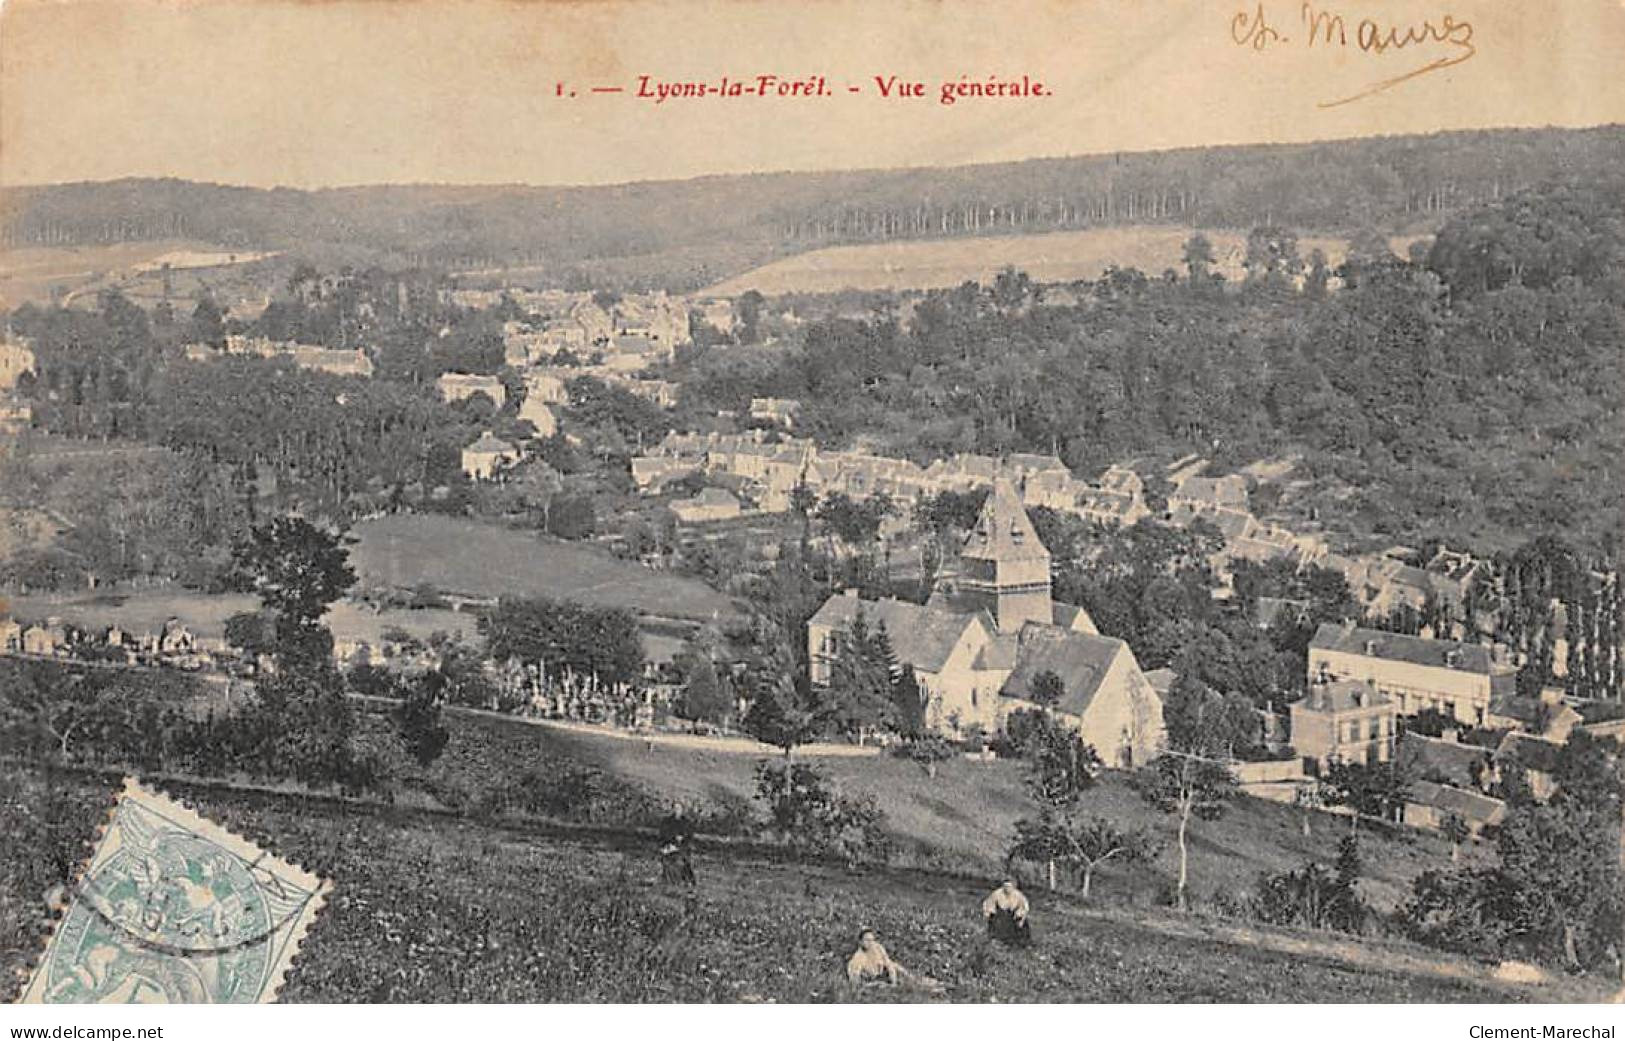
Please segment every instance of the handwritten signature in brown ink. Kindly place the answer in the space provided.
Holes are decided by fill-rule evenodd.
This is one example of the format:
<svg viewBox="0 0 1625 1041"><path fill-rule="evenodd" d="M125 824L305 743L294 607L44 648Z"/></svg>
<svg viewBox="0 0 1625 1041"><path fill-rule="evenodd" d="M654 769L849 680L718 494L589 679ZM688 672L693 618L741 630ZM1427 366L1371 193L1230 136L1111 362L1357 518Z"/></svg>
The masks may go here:
<svg viewBox="0 0 1625 1041"><path fill-rule="evenodd" d="M1318 8L1306 1L1300 5L1298 23L1291 28L1305 49L1354 49L1374 56L1416 48L1414 52L1425 56L1430 48L1447 47L1445 53L1436 53L1420 65L1397 75L1372 83L1350 95L1318 103L1319 108L1331 108L1361 100L1414 79L1464 63L1476 55L1473 23L1447 12L1436 20L1430 18L1408 23L1382 22L1368 17L1352 23L1336 10ZM1230 35L1235 44L1261 52L1293 41L1271 21L1262 0L1251 10L1238 11L1230 20Z"/></svg>

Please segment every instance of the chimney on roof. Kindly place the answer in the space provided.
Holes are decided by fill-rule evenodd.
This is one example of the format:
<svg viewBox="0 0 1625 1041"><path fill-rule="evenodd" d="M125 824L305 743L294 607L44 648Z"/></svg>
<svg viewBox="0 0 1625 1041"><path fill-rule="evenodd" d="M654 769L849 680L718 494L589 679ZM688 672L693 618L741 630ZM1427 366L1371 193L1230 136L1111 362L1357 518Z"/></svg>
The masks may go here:
<svg viewBox="0 0 1625 1041"><path fill-rule="evenodd" d="M1363 651L1366 656L1372 656L1376 654L1377 642L1375 638L1369 638L1364 641Z"/></svg>
<svg viewBox="0 0 1625 1041"><path fill-rule="evenodd" d="M1460 649L1456 648L1451 648L1446 650L1445 657L1446 666L1453 669L1461 667L1462 661L1462 655Z"/></svg>

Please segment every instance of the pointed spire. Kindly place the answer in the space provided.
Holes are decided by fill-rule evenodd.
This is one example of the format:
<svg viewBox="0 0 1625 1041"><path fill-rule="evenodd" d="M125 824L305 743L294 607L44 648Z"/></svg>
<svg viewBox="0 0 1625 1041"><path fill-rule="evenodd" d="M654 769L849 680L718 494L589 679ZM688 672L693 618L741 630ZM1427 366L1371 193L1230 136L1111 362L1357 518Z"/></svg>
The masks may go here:
<svg viewBox="0 0 1625 1041"><path fill-rule="evenodd" d="M967 539L962 554L964 558L998 561L1049 560L1049 553L1040 540L1018 493L1008 479L998 478L995 482L975 525Z"/></svg>

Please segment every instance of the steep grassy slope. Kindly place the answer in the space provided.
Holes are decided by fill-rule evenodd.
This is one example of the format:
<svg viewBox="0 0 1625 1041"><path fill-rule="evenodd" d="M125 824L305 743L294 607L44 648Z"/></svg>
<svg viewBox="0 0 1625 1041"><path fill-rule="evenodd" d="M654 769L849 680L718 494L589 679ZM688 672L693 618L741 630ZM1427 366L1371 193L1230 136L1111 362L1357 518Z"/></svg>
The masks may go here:
<svg viewBox="0 0 1625 1041"><path fill-rule="evenodd" d="M741 852L704 852L696 859L700 885L691 895L661 890L646 839L567 838L375 807L345 806L205 787L175 791L202 812L332 879L333 895L306 939L282 995L289 1001L791 1001L919 999L890 989L852 990L839 976L860 926L876 927L895 958L944 982L949 1000L1184 1001L1445 1001L1576 1000L1591 996L1567 984L1518 989L1491 983L1479 967L1400 944L1363 945L1286 931L1256 931L1158 911L1092 908L1073 899L1034 893L1037 948L1027 953L990 949L980 935L978 883L903 871L850 875L838 869L789 865ZM45 927L37 848L10 841L0 848L0 971L19 969L32 954ZM57 802L73 838L88 839L110 788L80 779ZM40 773L8 770L4 782L21 800L42 803ZM8 799L1 815L15 825L15 803Z"/></svg>

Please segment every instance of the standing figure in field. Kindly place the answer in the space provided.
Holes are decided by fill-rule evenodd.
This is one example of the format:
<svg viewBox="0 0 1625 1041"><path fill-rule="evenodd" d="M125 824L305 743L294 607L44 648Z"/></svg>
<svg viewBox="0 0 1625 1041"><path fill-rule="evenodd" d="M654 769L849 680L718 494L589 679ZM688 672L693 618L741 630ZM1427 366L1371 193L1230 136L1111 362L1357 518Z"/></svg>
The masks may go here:
<svg viewBox="0 0 1625 1041"><path fill-rule="evenodd" d="M691 860L690 847L693 836L693 827L681 802L675 802L671 814L662 821L659 830L661 874L662 881L669 884L696 885L696 880Z"/></svg>
<svg viewBox="0 0 1625 1041"><path fill-rule="evenodd" d="M992 891L983 901L982 909L990 939L1012 946L1024 947L1031 943L1028 900L1012 879L1006 878L999 887Z"/></svg>

